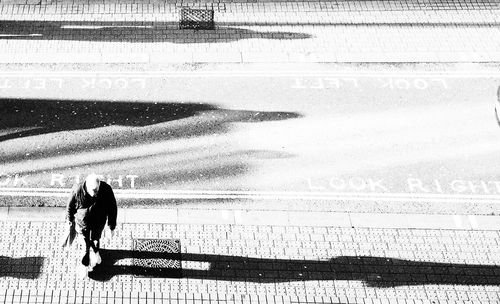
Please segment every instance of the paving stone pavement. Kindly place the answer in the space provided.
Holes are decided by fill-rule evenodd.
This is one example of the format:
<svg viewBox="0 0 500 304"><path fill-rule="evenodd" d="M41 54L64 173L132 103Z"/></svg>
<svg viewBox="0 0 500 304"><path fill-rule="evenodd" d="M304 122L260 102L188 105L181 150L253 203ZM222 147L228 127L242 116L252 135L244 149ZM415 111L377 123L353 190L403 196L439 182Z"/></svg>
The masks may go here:
<svg viewBox="0 0 500 304"><path fill-rule="evenodd" d="M500 62L500 2L493 0L458 0L352 1L345 0L323 1L264 1L258 0L224 1L94 0L0 0L0 62L193 62L234 62L238 63L263 62ZM184 7L215 9L216 30L179 30L179 10Z"/></svg>
<svg viewBox="0 0 500 304"><path fill-rule="evenodd" d="M500 303L500 232L496 230L354 228L329 226L293 226L206 224L158 224L120 223L113 237L104 237L102 245L103 264L89 278L79 275L80 245L74 244L68 251L60 246L65 223L50 219L43 221L3 220L0 225L0 303L328 303ZM141 265L148 265L159 259L179 259L178 255L161 255L133 248L136 239L179 239L182 275L163 266L161 273L150 271L136 262L142 260Z"/></svg>

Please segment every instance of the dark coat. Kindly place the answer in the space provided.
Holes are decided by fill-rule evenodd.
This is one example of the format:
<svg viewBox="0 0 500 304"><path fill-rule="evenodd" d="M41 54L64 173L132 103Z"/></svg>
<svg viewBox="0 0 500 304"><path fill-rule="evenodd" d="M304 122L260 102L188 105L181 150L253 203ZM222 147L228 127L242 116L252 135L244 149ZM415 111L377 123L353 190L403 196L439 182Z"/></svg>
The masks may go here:
<svg viewBox="0 0 500 304"><path fill-rule="evenodd" d="M114 230L116 226L117 210L116 200L112 189L107 183L100 181L99 190L95 198L91 197L84 188L85 183L82 183L73 187L72 195L67 205L67 220L72 222L75 221L77 231L81 233L90 233L90 238L93 240L99 240L107 220L110 230Z"/></svg>

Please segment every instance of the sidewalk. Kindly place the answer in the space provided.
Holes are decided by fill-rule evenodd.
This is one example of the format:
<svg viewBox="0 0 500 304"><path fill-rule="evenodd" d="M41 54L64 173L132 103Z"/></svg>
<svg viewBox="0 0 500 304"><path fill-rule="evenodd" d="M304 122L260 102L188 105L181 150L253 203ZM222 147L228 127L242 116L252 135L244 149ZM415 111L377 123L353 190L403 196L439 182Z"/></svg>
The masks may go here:
<svg viewBox="0 0 500 304"><path fill-rule="evenodd" d="M422 0L384 1L256 1L252 0L216 1L100 0L0 0L0 63L164 63L209 62L249 63L260 62L500 62L500 56L500 2L493 0L438 1ZM179 30L179 12L182 7L214 9L216 26L214 31Z"/></svg>
<svg viewBox="0 0 500 304"><path fill-rule="evenodd" d="M205 223L200 222L200 211L195 215L174 210L120 210L120 222L113 239L104 238L103 266L89 278L78 279L76 268L78 254L74 248L67 252L58 246L64 223L60 219L63 209L17 209L2 213L0 228L0 303L470 303L498 303L500 299L500 218L496 216L475 218L472 225L456 226L457 221L446 221L449 216L439 219L430 215L347 214L330 214L330 223L313 217L291 224L282 220L291 218L290 214L248 216L248 221L237 224L220 220L238 213L232 212L205 213ZM180 255L175 253L178 243L164 241L156 242L149 239L180 240ZM159 249L170 252L169 256L159 256L150 252ZM305 213L295 215L305 217L311 214ZM153 221L150 213L156 214ZM489 219L489 225L482 224ZM151 264L161 268L151 268Z"/></svg>

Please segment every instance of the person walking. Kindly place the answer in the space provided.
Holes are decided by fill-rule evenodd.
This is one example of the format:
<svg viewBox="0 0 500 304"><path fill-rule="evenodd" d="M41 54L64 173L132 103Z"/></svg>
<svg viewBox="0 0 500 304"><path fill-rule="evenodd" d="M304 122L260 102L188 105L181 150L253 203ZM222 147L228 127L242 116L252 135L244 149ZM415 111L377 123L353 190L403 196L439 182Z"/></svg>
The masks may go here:
<svg viewBox="0 0 500 304"><path fill-rule="evenodd" d="M94 174L90 174L86 178L84 182L73 187L72 193L67 205L66 214L68 225L75 225L75 230L83 239L85 243L85 251L81 263L88 268L90 264L90 249L92 249L95 255L95 265L100 264L102 259L99 253L101 236L107 222L110 230L112 231L116 228L117 210L117 203L111 186L105 182L100 180L98 176Z"/></svg>

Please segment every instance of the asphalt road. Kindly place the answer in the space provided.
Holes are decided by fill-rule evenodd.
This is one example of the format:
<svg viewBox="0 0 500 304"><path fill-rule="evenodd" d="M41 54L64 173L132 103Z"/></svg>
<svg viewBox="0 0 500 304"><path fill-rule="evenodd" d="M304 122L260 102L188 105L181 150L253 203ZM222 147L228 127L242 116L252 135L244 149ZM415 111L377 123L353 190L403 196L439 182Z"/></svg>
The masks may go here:
<svg viewBox="0 0 500 304"><path fill-rule="evenodd" d="M290 199L347 199L393 201L500 201L500 129L494 117L494 106L499 79L496 75L474 75L433 71L342 71L326 68L275 69L271 66L265 69L249 70L220 69L216 72L202 69L169 71L115 72L111 71L31 73L4 72L0 78L0 159L0 190L3 194L14 191L23 197L28 191L53 193L68 188L87 173L98 172L125 197L223 198L227 197L254 198L271 201Z"/></svg>

